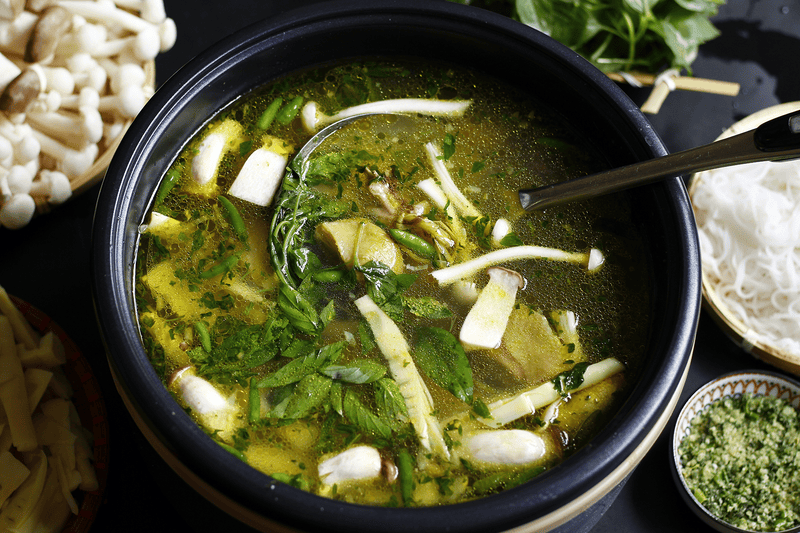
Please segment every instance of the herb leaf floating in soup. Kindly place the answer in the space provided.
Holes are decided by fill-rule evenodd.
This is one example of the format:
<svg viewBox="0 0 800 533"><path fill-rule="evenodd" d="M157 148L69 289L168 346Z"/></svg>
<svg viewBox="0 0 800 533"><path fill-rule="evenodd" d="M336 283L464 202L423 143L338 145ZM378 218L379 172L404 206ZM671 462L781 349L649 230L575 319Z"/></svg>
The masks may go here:
<svg viewBox="0 0 800 533"><path fill-rule="evenodd" d="M203 429L228 451L279 481L332 498L375 505L422 506L463 501L513 487L560 463L597 433L625 395L641 360L648 326L645 258L623 197L614 196L529 214L519 208L516 190L602 169L601 158L561 119L524 95L473 73L427 64L385 62L343 65L286 78L242 99L211 123L185 148L167 173L142 233L137 266L137 299L144 345L169 389ZM290 169L294 154L324 122L369 108L399 108L403 115L379 115L353 121L316 148L308 160Z"/></svg>

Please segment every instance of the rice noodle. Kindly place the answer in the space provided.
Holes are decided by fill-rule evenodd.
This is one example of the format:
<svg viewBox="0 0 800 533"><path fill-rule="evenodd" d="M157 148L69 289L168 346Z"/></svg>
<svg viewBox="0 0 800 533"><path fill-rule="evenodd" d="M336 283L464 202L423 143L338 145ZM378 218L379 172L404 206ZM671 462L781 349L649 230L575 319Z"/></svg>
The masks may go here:
<svg viewBox="0 0 800 533"><path fill-rule="evenodd" d="M744 326L752 330L745 335L748 341L756 340L800 359L800 161L779 163L755 163L703 172L696 177L692 196L698 228L704 281L712 286L720 300Z"/></svg>

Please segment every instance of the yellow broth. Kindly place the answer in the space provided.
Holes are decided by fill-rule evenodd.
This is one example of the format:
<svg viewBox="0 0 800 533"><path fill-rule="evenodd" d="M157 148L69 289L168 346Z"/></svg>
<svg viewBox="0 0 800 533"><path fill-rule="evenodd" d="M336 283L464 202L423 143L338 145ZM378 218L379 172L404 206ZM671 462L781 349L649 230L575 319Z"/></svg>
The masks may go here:
<svg viewBox="0 0 800 533"><path fill-rule="evenodd" d="M464 501L516 485L564 460L600 430L633 382L643 353L648 322L647 279L643 248L623 196L612 196L527 214L520 210L516 190L591 173L604 167L603 159L580 134L580 129L526 95L474 73L437 65L387 61L332 66L283 79L240 99L211 122L179 155L165 179L176 182L168 194L157 196L153 210L169 218L160 225L150 218L143 227L137 262L137 298L143 341L155 368L186 409L212 437L248 463L279 480L328 497L375 505L424 506ZM469 398L459 397L438 378L418 371L431 399L448 456L426 449L408 415L389 409L375 380L355 384L332 370L372 361L358 376L388 365L368 323L352 302L367 293L364 274L342 266L343 257L306 227L306 250L319 259L320 281L305 282L318 313L333 310L331 321L312 333L298 328L278 301L281 284L270 249L276 204L260 207L226 194L250 154L266 143L290 156L310 137L299 118L260 129L258 120L275 99L315 101L328 114L362 103L400 98L430 98L472 101L464 117L376 116L347 125L314 152L312 158L348 154L337 178L310 179L313 192L342 207L339 220L358 220L356 241L362 243L367 220L382 234L399 224L367 186L373 180L389 182L404 212L419 204L420 216L450 229L455 222L433 207L416 183L436 176L424 147L428 141L446 150L446 165L459 188L486 218L459 218L469 241L452 248L452 263L521 243L583 253L596 247L606 259L597 273L575 264L542 259L514 261L502 265L524 277L500 348L464 351L468 366L457 371L471 379ZM564 390L557 401L501 427L526 431L544 446L541 456L520 464L487 461L472 452L472 436L490 430L480 421L491 403L532 389L611 357L625 364L625 370L580 391ZM456 339L472 304L454 301L452 286L440 286L430 274L448 263L442 255L430 261L386 236L402 254L398 269L412 284L393 298L393 320L409 346L411 358L423 368L420 331L436 328ZM380 454L380 474L366 479L326 483L317 469L322 461L357 446L368 446ZM191 165L208 133L231 126L230 146L210 186L200 187L191 179ZM340 354L326 366L313 368L302 380L267 387L285 365L324 350L335 345ZM203 413L187 401L186 375L209 382L228 406L219 413ZM500 246L490 244L491 226L500 218L509 220L513 238ZM285 415L301 403L292 395L311 385L304 395L322 397L299 417ZM247 236L240 240L219 196L227 198L242 217ZM559 330L557 322L568 311L578 318L573 338ZM263 337L231 347L224 343L248 327ZM471 279L479 289L489 283L485 269ZM432 241L417 225L400 222L399 226ZM449 353L431 354L426 346L426 359L456 357ZM357 402L341 407L348 394ZM324 281L332 271L337 281ZM380 379L394 379L388 370Z"/></svg>

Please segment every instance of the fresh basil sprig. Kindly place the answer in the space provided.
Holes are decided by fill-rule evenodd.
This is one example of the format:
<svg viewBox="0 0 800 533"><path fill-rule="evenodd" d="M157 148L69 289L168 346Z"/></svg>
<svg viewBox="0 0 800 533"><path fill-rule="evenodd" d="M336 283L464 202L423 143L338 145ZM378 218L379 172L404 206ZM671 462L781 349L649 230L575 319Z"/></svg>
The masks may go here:
<svg viewBox="0 0 800 533"><path fill-rule="evenodd" d="M310 277L300 278L305 269L299 262L310 257L306 247L311 244L313 229L320 220L340 218L349 209L349 205L327 197L311 189L302 177L291 169L287 169L284 179L281 193L277 200L270 233L270 252L272 265L280 282L278 304L293 326L304 333L317 334L322 330L331 316L332 308L327 310L327 315L321 315L316 309L316 299L312 297L313 291L309 290L312 282Z"/></svg>
<svg viewBox="0 0 800 533"><path fill-rule="evenodd" d="M690 69L700 44L716 37L719 33L709 20L725 0L516 0L516 13L520 21L544 32L576 51L605 72L620 71L636 71L657 72L665 67Z"/></svg>
<svg viewBox="0 0 800 533"><path fill-rule="evenodd" d="M658 72L665 68L685 69L691 74L691 65L696 56L700 45L718 36L719 32L709 19L717 13L719 5L724 4L725 0L451 0L460 3L477 5L516 19L547 34L577 52L604 72L625 71Z"/></svg>

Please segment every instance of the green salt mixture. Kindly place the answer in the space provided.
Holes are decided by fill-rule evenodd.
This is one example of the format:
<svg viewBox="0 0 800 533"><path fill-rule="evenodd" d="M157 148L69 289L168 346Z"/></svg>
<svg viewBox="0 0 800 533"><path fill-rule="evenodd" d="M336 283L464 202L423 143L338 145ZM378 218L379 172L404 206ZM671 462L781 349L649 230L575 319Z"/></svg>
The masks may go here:
<svg viewBox="0 0 800 533"><path fill-rule="evenodd" d="M689 432L680 443L679 450L683 477L696 498L710 513L739 528L755 531L781 531L800 525L800 413L784 399L746 394L739 397L727 397L711 404L692 421Z"/></svg>

